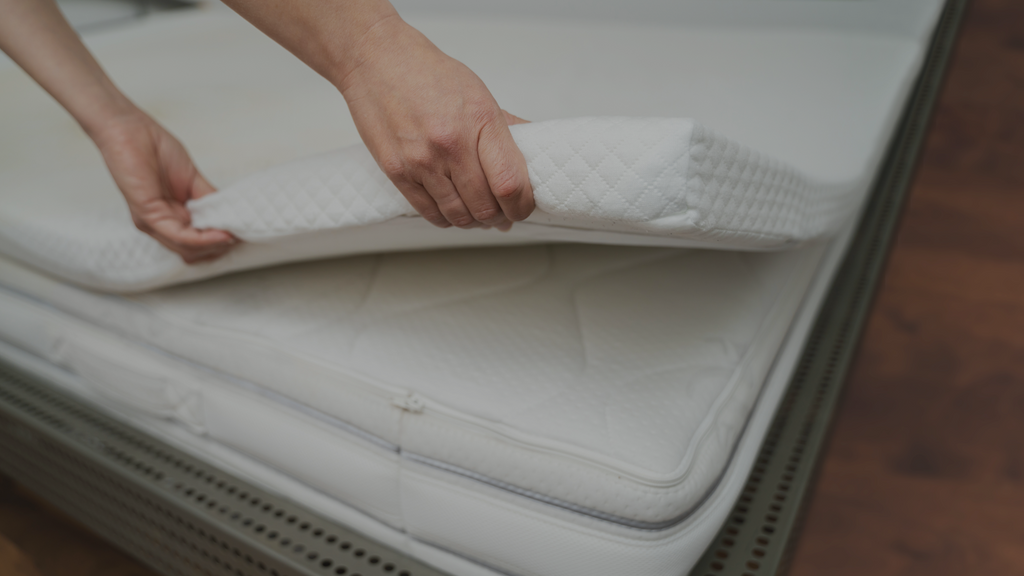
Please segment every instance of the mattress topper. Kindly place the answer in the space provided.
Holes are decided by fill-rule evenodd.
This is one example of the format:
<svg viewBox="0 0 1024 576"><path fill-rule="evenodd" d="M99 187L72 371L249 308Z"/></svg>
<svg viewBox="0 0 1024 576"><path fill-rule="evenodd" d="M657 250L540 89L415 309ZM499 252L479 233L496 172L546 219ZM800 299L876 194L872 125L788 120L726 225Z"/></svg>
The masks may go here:
<svg viewBox="0 0 1024 576"><path fill-rule="evenodd" d="M737 249L772 248L814 239L836 229L851 203L839 186L814 185L792 168L737 144L688 119L599 117L547 121L510 127L527 163L538 211L525 222L562 229L537 235L567 240L616 243L617 232L625 236L619 242L655 245L699 245ZM300 234L376 224L400 217L415 217L416 212L381 172L365 147L355 147L294 162L250 176L224 190L189 203L195 226L224 228L249 241L266 241ZM535 233L532 225L510 236L529 238ZM453 244L465 243L456 230L447 230ZM605 231L613 234L590 234L586 231ZM410 241L409 248L416 248L420 242Z"/></svg>
<svg viewBox="0 0 1024 576"><path fill-rule="evenodd" d="M290 261L384 251L556 241L659 246L693 246L726 249L766 249L788 247L833 233L855 207L856 187L812 183L793 168L737 144L688 119L600 117L549 121L510 127L526 159L537 209L524 223L515 224L512 231L440 229L425 225L405 198L381 171L367 149L361 145L292 162L254 174L220 191L188 203L195 227L224 229L251 244L242 256L198 266L187 266L179 257L136 229L123 210L78 212L55 218L6 218L0 213L0 252L40 267L67 280L104 291L136 291Z"/></svg>
<svg viewBox="0 0 1024 576"><path fill-rule="evenodd" d="M0 66L6 105L1 115L0 252L82 285L109 291L135 291L281 262L364 252L557 241L757 249L788 247L827 234L857 206L876 152L868 144L881 140L918 54L913 42L889 37L825 36L787 30L752 33L688 30L685 35L649 28L481 22L413 22L479 72L505 106L539 122L512 128L528 162L539 206L536 214L509 233L435 229L418 218L359 145L333 153L321 152L358 139L349 121L326 120L342 114L340 97L289 55L234 16L220 13L176 17L96 38L93 48L126 92L182 137L200 166L214 182L236 182L190 206L197 226L225 228L249 241L215 263L190 266L135 229L97 154L67 117L13 65ZM597 54L603 49L595 38L619 38L646 56L647 65L623 67L624 74L647 70L622 91L596 86L574 50L580 45ZM486 63L472 47L484 29L498 35L528 32L539 47L557 30L559 51L532 62L526 72L494 53ZM659 56L672 41L675 50L716 54L716 67L681 70L680 86L665 87ZM823 86L805 86L809 78L829 88L859 81L854 99L836 94L831 118L821 109L821 98L798 101ZM822 51L849 62L800 80L795 72L815 63L805 59ZM540 96L563 94L539 110L522 92L507 88L514 78ZM819 130L833 123L835 157L823 156ZM690 114L731 129L729 138L681 116ZM746 43L760 50L732 63L730 53ZM679 103L647 104L650 93L677 98ZM778 77L754 90L756 75L766 70ZM701 94L716 94L717 108L699 100ZM757 96L721 98L720 90ZM203 94L203 98L177 98L176 94ZM839 153L861 141L856 153ZM528 81L540 78L550 90ZM633 92L631 101L615 94ZM574 82L568 99L566 81Z"/></svg>

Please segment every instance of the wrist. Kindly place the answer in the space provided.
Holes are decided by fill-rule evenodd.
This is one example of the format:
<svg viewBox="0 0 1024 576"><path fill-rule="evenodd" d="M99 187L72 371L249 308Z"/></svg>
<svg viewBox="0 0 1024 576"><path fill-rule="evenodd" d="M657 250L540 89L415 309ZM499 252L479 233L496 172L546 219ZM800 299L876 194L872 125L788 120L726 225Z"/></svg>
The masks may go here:
<svg viewBox="0 0 1024 576"><path fill-rule="evenodd" d="M98 144L106 138L108 134L129 123L138 123L147 116L125 96L111 86L111 90L102 90L87 102L77 107L72 113L88 136Z"/></svg>
<svg viewBox="0 0 1024 576"><path fill-rule="evenodd" d="M358 23L351 26L346 41L339 44L336 57L332 59L330 68L324 75L340 92L345 93L356 71L379 59L382 52L393 48L402 42L402 40L412 29L387 2L388 11L383 9L366 14Z"/></svg>
<svg viewBox="0 0 1024 576"><path fill-rule="evenodd" d="M144 129L151 120L144 112L125 98L124 102L111 103L106 109L93 111L83 123L80 119L80 123L87 134L102 152L122 141L130 134L137 133L140 129Z"/></svg>

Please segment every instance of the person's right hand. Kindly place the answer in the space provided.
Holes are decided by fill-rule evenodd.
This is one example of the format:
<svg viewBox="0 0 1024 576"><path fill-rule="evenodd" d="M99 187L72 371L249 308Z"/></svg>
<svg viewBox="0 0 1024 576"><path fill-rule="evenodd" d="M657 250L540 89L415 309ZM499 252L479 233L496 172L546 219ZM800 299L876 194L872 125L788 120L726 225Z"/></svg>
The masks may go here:
<svg viewBox="0 0 1024 576"><path fill-rule="evenodd" d="M457 226L461 228L492 227L507 231L514 221L526 219L535 207L525 160L507 128L511 124L526 122L502 110L481 80L466 66L441 52L434 44L395 14L383 19L364 33L348 56L352 63L336 83L346 100L361 137L384 172L423 217L439 227Z"/></svg>
<svg viewBox="0 0 1024 576"><path fill-rule="evenodd" d="M237 241L229 232L211 229L201 230L192 227L190 214L185 205L188 200L202 197L216 191L197 170L183 146L170 133L140 110L136 109L130 113L118 116L90 134L100 150L113 178L126 199L136 227L182 257L187 264L215 259L227 252Z"/></svg>

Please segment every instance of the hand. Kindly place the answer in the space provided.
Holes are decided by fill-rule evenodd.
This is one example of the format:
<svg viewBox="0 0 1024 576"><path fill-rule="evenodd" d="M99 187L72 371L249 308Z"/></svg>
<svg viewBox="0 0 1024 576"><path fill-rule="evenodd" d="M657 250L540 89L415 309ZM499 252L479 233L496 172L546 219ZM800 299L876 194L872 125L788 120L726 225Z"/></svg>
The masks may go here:
<svg viewBox="0 0 1024 576"><path fill-rule="evenodd" d="M29 73L45 89L66 108L98 146L116 183L126 198L136 226L179 254L189 263L212 259L222 255L236 241L229 233L218 230L198 230L192 227L185 202L215 191L198 172L181 144L165 130L128 100L109 79L70 26L53 0L0 0L0 48Z"/></svg>
<svg viewBox="0 0 1024 576"><path fill-rule="evenodd" d="M353 63L336 83L346 100L361 137L384 172L421 215L436 226L468 228L491 227L507 231L514 222L527 218L535 207L525 160L512 137L507 125L526 122L501 110L483 82L463 64L449 57L395 14L382 19L364 33L346 60Z"/></svg>
<svg viewBox="0 0 1024 576"><path fill-rule="evenodd" d="M116 183L127 201L136 227L154 238L169 249L177 253L188 263L212 260L226 253L237 241L230 233L219 230L199 230L191 226L190 214L184 205L187 201L216 191L197 170L183 146L167 131L143 112L136 110L110 121L101 129L91 133Z"/></svg>

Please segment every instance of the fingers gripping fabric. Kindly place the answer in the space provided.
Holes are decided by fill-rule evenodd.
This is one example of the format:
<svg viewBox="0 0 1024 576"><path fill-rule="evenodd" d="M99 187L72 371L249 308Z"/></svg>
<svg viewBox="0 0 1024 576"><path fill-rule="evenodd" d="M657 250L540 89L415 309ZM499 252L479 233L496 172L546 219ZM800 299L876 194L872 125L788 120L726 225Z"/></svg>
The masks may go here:
<svg viewBox="0 0 1024 576"><path fill-rule="evenodd" d="M113 292L132 292L286 262L363 253L450 247L560 242L762 250L790 247L834 231L856 204L850 187L812 183L791 167L735 143L688 119L599 117L549 121L510 127L527 161L537 209L526 222L519 223L509 232L434 228L420 218L361 145L302 159L253 174L213 194L189 203L193 226L228 230L246 243L215 262L190 266L135 228L124 206L116 206L30 218L0 214L0 252L87 287Z"/></svg>

